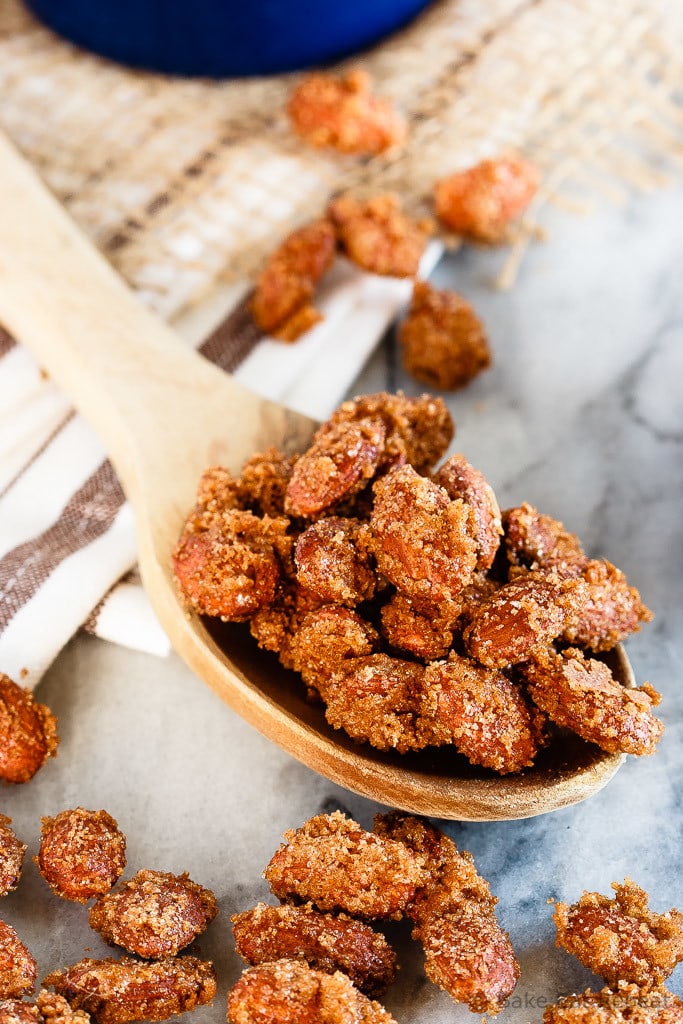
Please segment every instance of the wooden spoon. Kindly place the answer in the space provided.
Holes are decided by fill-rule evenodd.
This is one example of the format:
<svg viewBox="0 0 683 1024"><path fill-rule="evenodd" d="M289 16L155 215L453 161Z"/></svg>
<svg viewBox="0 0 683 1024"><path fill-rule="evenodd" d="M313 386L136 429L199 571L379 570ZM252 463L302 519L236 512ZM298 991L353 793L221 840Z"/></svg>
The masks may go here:
<svg viewBox="0 0 683 1024"><path fill-rule="evenodd" d="M0 321L33 352L102 438L136 515L141 573L149 596L173 646L199 676L246 721L297 759L342 786L387 805L446 819L495 820L532 816L583 800L605 785L624 760L623 755L609 755L569 734L543 752L535 768L505 778L471 766L450 747L401 756L358 745L327 725L321 710L305 702L303 683L280 667L273 656L259 651L243 627L209 624L187 610L179 598L171 570L171 554L203 468L219 462L236 472L247 457L273 443L288 451L302 450L315 427L313 421L251 393L189 349L171 330L142 306L108 264L85 239L26 162L0 136ZM611 654L613 666L623 684L633 685L632 671L621 647Z"/></svg>

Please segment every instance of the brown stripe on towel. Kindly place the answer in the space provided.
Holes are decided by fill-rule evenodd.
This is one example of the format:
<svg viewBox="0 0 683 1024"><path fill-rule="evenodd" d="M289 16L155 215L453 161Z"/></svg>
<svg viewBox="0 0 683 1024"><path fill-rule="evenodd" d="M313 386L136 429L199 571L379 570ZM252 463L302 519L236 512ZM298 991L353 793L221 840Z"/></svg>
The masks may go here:
<svg viewBox="0 0 683 1024"><path fill-rule="evenodd" d="M9 352L16 346L16 342L12 336L0 325L0 359Z"/></svg>
<svg viewBox="0 0 683 1024"><path fill-rule="evenodd" d="M203 356L225 371L234 372L263 337L263 333L255 323L249 310L250 292L219 325L200 346L199 351Z"/></svg>
<svg viewBox="0 0 683 1024"><path fill-rule="evenodd" d="M121 586L125 584L135 583L141 585L141 580L138 571L134 568L123 575L105 594L92 610L80 628L91 634L96 635L99 616L114 592Z"/></svg>
<svg viewBox="0 0 683 1024"><path fill-rule="evenodd" d="M5 628L24 605L28 603L40 587L65 559L99 538L110 528L125 499L122 489L110 463L106 460L72 496L55 522L41 534L7 552L0 560L0 630Z"/></svg>
<svg viewBox="0 0 683 1024"><path fill-rule="evenodd" d="M54 428L44 442L16 474L0 493L0 501L7 493L47 449L61 432L69 424L76 414L72 408Z"/></svg>
<svg viewBox="0 0 683 1024"><path fill-rule="evenodd" d="M118 582L113 589L112 587L96 605L82 624L81 629L95 636L100 613L110 597L112 592L122 581Z"/></svg>

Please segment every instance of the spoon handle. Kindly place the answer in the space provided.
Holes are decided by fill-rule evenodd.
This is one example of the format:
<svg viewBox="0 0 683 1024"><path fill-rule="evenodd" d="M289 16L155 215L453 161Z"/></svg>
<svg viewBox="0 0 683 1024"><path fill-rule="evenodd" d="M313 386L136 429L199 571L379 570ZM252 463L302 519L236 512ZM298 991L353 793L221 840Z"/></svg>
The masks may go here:
<svg viewBox="0 0 683 1024"><path fill-rule="evenodd" d="M230 409L232 395L236 407L259 406L267 404L186 346L162 321L144 308L112 268L83 235L29 165L0 132L0 322L30 350L98 432L127 490L155 459L159 444L167 451L174 441L181 445L203 395L221 391L222 410Z"/></svg>

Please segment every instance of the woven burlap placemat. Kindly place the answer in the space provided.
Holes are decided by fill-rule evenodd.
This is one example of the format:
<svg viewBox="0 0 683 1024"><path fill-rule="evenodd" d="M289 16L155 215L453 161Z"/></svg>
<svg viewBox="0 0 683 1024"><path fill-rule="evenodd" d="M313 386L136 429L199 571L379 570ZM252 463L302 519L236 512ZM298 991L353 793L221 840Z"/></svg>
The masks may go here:
<svg viewBox="0 0 683 1024"><path fill-rule="evenodd" d="M445 0L430 7L413 25L346 66L362 64L375 76L378 91L393 98L410 122L410 142L399 154L366 160L311 151L291 135L282 108L297 75L217 82L176 79L124 69L66 44L37 23L17 0L0 3L0 124L38 169L75 218L144 298L168 318L201 299L217 281L248 277L291 226L318 213L334 190L350 187L364 191L391 188L414 210L425 211L435 178L501 150L518 147L541 166L543 187L521 231L506 272L509 278L544 205L549 199L580 210L588 201L618 200L632 187L651 189L667 182L683 164L683 5L663 0Z"/></svg>

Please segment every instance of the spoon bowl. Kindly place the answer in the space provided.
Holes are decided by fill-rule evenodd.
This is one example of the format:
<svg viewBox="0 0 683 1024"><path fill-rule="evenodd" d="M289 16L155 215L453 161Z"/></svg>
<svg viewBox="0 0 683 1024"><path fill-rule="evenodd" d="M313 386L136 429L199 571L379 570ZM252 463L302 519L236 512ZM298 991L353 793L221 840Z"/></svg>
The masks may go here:
<svg viewBox="0 0 683 1024"><path fill-rule="evenodd" d="M136 515L140 570L150 600L172 644L199 677L248 722L294 757L339 785L384 804L445 819L494 820L528 817L580 802L607 784L625 758L608 754L562 731L531 769L505 778L472 766L450 747L399 755L356 744L326 723L322 710L307 703L303 684L271 655L259 650L245 627L204 620L184 606L173 579L171 555L203 469L219 463L236 473L247 458L273 444L288 452L304 449L316 426L312 420L251 393L193 351L143 306L80 232L11 144L0 136L0 194L4 199L0 228L0 322L28 347L100 435ZM621 646L609 655L616 677L626 686L634 685L631 668Z"/></svg>

